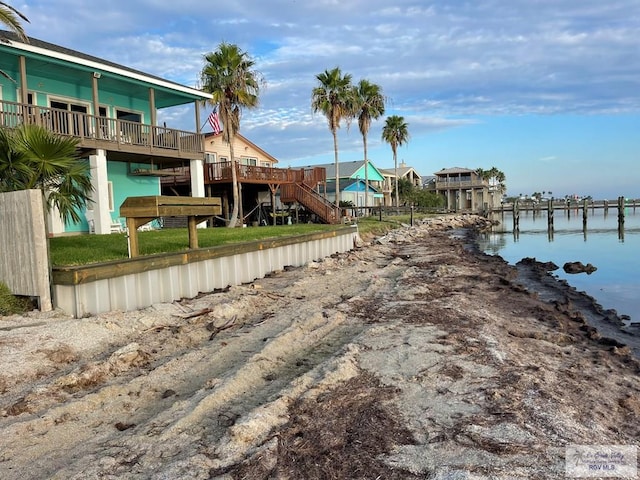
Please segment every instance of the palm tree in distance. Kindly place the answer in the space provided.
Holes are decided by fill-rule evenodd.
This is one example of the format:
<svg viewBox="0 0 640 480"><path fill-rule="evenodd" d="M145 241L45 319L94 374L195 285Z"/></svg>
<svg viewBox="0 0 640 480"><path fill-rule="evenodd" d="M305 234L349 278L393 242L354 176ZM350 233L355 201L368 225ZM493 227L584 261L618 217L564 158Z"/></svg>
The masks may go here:
<svg viewBox="0 0 640 480"><path fill-rule="evenodd" d="M343 74L338 66L331 70L327 70L315 76L319 83L312 91L312 101L311 105L314 113L321 112L327 117L329 128L333 135L334 147L335 169L336 184L335 203L338 206L340 201L339 180L339 164L337 131L340 127L340 122L344 119L349 120L353 114L353 98L351 86L351 74Z"/></svg>
<svg viewBox="0 0 640 480"><path fill-rule="evenodd" d="M498 193L500 199L506 191L506 175L494 166L493 166L488 171L481 168L475 169L478 176L488 183L488 187L491 198L492 207L495 203L494 193Z"/></svg>
<svg viewBox="0 0 640 480"><path fill-rule="evenodd" d="M363 138L365 177L365 208L368 207L368 194L369 188L368 169L367 136L372 120L378 118L384 114L385 108L385 99L380 86L372 83L363 78L354 88L354 112L358 119L358 126Z"/></svg>
<svg viewBox="0 0 640 480"><path fill-rule="evenodd" d="M397 160L397 147L407 143L409 139L408 125L402 116L393 115L386 118L386 121L382 131L382 140L390 145L392 149L395 169L395 193L396 213L399 213L399 200L398 183Z"/></svg>
<svg viewBox="0 0 640 480"><path fill-rule="evenodd" d="M46 200L48 209L56 207L65 223L82 221L79 212L83 210L90 201L90 195L93 190L89 164L79 158L78 143L80 139L58 135L38 125L30 124L20 126L14 130L0 129L0 192L5 192L32 189L40 189Z"/></svg>
<svg viewBox="0 0 640 480"><path fill-rule="evenodd" d="M236 226L240 202L236 164L233 146L233 141L240 129L241 109L257 107L260 87L259 73L253 69L255 62L243 51L237 45L221 42L216 51L209 53L205 56L206 63L201 72L202 91L212 94L212 99L205 102L217 109L223 125L223 140L229 144L232 176L233 204L232 213L228 225L231 229Z"/></svg>

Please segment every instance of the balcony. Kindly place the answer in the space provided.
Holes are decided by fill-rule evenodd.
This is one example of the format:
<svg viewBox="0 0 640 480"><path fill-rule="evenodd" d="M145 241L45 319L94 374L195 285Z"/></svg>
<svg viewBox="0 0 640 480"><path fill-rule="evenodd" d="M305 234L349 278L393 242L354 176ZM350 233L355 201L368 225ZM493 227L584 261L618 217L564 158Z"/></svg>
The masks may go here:
<svg viewBox="0 0 640 480"><path fill-rule="evenodd" d="M202 159L204 155L203 138L201 134L106 117L98 117L82 112L77 112L4 101L0 101L0 128L15 128L24 123L41 125L48 130L58 134L78 138L80 149L101 149L131 154L137 154L188 160L193 159Z"/></svg>
<svg viewBox="0 0 640 480"><path fill-rule="evenodd" d="M436 190L451 190L467 188L479 188L488 187L487 183L480 179L476 180L456 180L452 178L447 180L437 180L435 183Z"/></svg>
<svg viewBox="0 0 640 480"><path fill-rule="evenodd" d="M272 184L282 185L287 184L304 184L314 189L319 183L326 183L326 168L316 167L301 169L265 167L241 164L236 162L236 173L239 183L261 184L265 185ZM232 183L232 166L230 161L211 163L204 164L204 184L227 184ZM163 184L190 184L190 167L179 167L172 169L163 169L162 173L167 177L163 179Z"/></svg>

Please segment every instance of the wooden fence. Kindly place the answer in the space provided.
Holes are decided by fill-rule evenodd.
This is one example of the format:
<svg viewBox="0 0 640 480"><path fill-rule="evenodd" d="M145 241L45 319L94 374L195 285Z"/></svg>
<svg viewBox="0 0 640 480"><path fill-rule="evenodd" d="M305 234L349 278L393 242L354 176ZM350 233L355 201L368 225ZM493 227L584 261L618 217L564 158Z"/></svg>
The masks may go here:
<svg viewBox="0 0 640 480"><path fill-rule="evenodd" d="M0 193L0 281L5 283L13 294L34 297L38 298L39 308L43 311L50 311L52 307L50 288L48 241L46 231L43 198L40 190L27 190L15 192Z"/></svg>

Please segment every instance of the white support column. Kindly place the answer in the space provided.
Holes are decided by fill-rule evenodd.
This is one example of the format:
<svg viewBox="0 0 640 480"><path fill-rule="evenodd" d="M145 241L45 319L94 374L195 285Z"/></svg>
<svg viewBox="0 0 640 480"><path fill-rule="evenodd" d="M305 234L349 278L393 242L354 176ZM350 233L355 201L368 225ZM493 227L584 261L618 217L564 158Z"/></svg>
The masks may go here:
<svg viewBox="0 0 640 480"><path fill-rule="evenodd" d="M106 152L102 149L97 149L95 155L90 155L89 157L91 172L91 180L94 190L92 198L93 202L91 205L93 212L94 229L96 234L107 234L111 233L111 216L109 208L109 199Z"/></svg>
<svg viewBox="0 0 640 480"><path fill-rule="evenodd" d="M192 197L205 197L204 171L202 158L197 160L191 160L190 163L191 189L192 193Z"/></svg>
<svg viewBox="0 0 640 480"><path fill-rule="evenodd" d="M59 210L54 206L48 211L46 216L47 224L47 229L48 233L54 235L66 232L65 231L65 225L61 217ZM46 206L45 209L46 212Z"/></svg>
<svg viewBox="0 0 640 480"><path fill-rule="evenodd" d="M190 165L191 187L192 197L206 197L205 191L204 174L203 159L197 160L191 160ZM206 228L206 222L203 222L199 224L198 223L197 228Z"/></svg>

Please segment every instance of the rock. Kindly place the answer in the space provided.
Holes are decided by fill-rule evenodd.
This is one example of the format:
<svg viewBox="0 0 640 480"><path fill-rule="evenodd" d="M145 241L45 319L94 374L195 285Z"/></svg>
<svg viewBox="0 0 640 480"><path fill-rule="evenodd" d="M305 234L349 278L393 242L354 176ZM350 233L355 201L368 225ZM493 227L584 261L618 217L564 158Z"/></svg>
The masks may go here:
<svg viewBox="0 0 640 480"><path fill-rule="evenodd" d="M596 267L589 263L586 265L582 264L582 262L566 262L563 267L564 271L569 274L586 273L589 275L598 269Z"/></svg>
<svg viewBox="0 0 640 480"><path fill-rule="evenodd" d="M550 261L546 262L542 262L538 261L533 257L524 257L516 264L521 265L525 265L530 267L534 267L537 270L549 272L547 271L556 271L559 267L555 263Z"/></svg>

